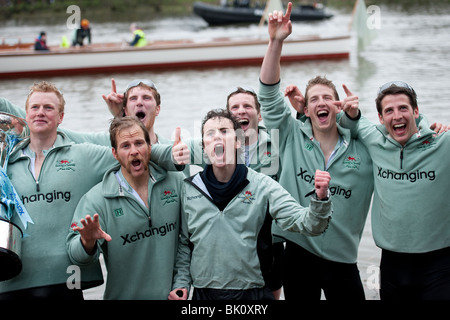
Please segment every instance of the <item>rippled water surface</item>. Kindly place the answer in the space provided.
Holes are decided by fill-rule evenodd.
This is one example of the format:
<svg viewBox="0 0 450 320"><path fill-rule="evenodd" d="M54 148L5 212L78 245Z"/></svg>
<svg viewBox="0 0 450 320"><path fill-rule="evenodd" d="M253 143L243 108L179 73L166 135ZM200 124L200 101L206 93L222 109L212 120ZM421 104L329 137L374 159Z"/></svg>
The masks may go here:
<svg viewBox="0 0 450 320"><path fill-rule="evenodd" d="M316 61L282 64L282 87L294 83L303 89L310 78L316 75L325 75L337 84L341 97L345 96L340 84L345 83L359 98L363 114L373 121L377 121L374 101L377 89L382 84L391 80L405 80L417 91L420 111L428 116L430 122L439 121L446 124L450 124L450 117L448 97L450 97L449 63L450 5L438 9L430 7L409 8L407 12L396 8L380 7L381 22L377 37L364 52L358 53L353 45L350 59L335 61ZM182 126L185 136L197 134L198 123L210 108L224 107L227 94L236 85L258 87L259 65L233 68L187 69L176 71L151 71L115 74L101 74L67 77L55 77L44 79L54 82L64 94L67 103L65 119L63 125L68 128L83 131L107 131L109 114L100 94L110 92L110 78L115 77L119 91L123 91L128 81L137 78L151 78L156 84L162 96L161 112L155 123L156 132L170 138L176 126ZM208 38L226 36L233 37L266 35L266 27L250 26L234 26L209 28L200 18L190 15L184 17L157 19L149 21L138 21L150 39ZM372 288L379 259L379 251L372 242L369 218L360 247L359 263L361 275L364 279L367 299L378 299L378 292ZM63 35L70 36L70 31L65 28L65 20L58 24L41 25L34 22L0 21L0 31L1 35L37 35L42 29L47 31L49 44L57 44ZM347 33L351 17L349 12L335 12L335 16L328 21L313 23L293 23L293 34L306 34L335 35ZM97 22L91 18L94 42L105 42L130 40L129 22ZM30 84L43 78L25 78L27 79L0 80L0 96L5 97L23 107ZM102 295L98 290L93 292L91 297L97 298Z"/></svg>

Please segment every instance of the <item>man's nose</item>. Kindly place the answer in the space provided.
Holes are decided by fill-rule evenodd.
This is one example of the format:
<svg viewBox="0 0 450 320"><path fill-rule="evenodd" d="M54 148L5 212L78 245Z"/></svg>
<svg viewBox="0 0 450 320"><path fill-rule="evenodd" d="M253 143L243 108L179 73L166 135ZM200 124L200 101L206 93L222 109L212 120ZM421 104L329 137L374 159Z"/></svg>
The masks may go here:
<svg viewBox="0 0 450 320"><path fill-rule="evenodd" d="M243 108L245 107L241 105L240 107L239 105L237 112L238 114L242 114L246 112L245 108Z"/></svg>
<svg viewBox="0 0 450 320"><path fill-rule="evenodd" d="M400 119L402 116L401 112L399 110L395 109L394 108L393 114L393 118L396 119Z"/></svg>
<svg viewBox="0 0 450 320"><path fill-rule="evenodd" d="M144 100L143 97L137 97L136 104L137 105L143 105Z"/></svg>
<svg viewBox="0 0 450 320"><path fill-rule="evenodd" d="M138 150L136 146L135 145L131 145L130 149L130 153L133 154L139 153L138 152Z"/></svg>
<svg viewBox="0 0 450 320"><path fill-rule="evenodd" d="M44 114L44 107L42 106L37 109L37 114L41 115Z"/></svg>

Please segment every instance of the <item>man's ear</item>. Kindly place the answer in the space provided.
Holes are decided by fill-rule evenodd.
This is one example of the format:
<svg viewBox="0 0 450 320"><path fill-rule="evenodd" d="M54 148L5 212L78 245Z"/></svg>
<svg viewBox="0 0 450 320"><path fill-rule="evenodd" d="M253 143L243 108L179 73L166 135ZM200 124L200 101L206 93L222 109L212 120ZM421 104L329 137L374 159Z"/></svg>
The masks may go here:
<svg viewBox="0 0 450 320"><path fill-rule="evenodd" d="M112 148L112 153L115 159L118 160L117 153L115 148Z"/></svg>
<svg viewBox="0 0 450 320"><path fill-rule="evenodd" d="M59 118L58 125L58 127L60 123L61 124L63 120L64 116L64 112L62 112L59 114Z"/></svg>
<svg viewBox="0 0 450 320"><path fill-rule="evenodd" d="M309 117L309 109L306 105L304 108L304 115L308 117Z"/></svg>
<svg viewBox="0 0 450 320"><path fill-rule="evenodd" d="M379 122L382 124L384 124L384 120L382 115L379 113L378 114Z"/></svg>

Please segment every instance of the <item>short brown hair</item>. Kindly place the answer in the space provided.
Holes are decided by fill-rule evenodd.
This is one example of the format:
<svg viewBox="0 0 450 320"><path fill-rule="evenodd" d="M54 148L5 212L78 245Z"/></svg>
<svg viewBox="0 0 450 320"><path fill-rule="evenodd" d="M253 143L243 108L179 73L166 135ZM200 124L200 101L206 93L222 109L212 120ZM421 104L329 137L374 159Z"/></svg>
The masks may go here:
<svg viewBox="0 0 450 320"><path fill-rule="evenodd" d="M244 136L244 134L240 124L230 111L226 109L212 109L214 110L210 110L204 118L202 122L201 129L202 140L202 144L203 146L203 141L204 127L206 122L211 119L217 118L221 118L228 119L232 122L233 126L234 131L235 129L237 139L241 141L243 140Z"/></svg>
<svg viewBox="0 0 450 320"><path fill-rule="evenodd" d="M333 90L334 98L337 102L339 100L339 96L335 86L331 80L328 80L325 76L323 77L321 76L317 76L309 80L308 84L306 85L305 94L305 106L309 105L308 104L308 92L310 88L316 85L323 85L328 87Z"/></svg>
<svg viewBox="0 0 450 320"><path fill-rule="evenodd" d="M143 131L145 140L149 146L151 144L149 134L143 123L137 117L133 116L125 116L123 117L117 117L112 120L109 128L111 145L115 150L117 147L117 134L123 130L131 127L137 124L141 129Z"/></svg>
<svg viewBox="0 0 450 320"><path fill-rule="evenodd" d="M229 109L229 99L233 96L240 93L248 94L252 96L253 96L254 99L257 112L260 113L260 104L258 100L256 92L253 89L240 87L236 87L227 97L227 103L226 107L228 111Z"/></svg>
<svg viewBox="0 0 450 320"><path fill-rule="evenodd" d="M382 115L382 100L388 95L394 95L403 94L408 97L413 110L418 107L417 102L417 96L413 88L406 83L398 82L398 85L394 83L385 89L381 90L378 94L376 100L375 98L376 106L377 110L380 115Z"/></svg>

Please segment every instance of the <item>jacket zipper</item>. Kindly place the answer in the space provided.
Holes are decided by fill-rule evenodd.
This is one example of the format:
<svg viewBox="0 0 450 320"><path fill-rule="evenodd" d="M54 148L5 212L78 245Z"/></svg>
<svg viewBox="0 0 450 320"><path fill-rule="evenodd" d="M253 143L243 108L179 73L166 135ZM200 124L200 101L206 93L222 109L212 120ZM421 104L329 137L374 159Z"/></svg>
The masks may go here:
<svg viewBox="0 0 450 320"><path fill-rule="evenodd" d="M151 207L149 204L148 216L148 220L149 228L153 227L152 226L151 211Z"/></svg>
<svg viewBox="0 0 450 320"><path fill-rule="evenodd" d="M40 184L39 180L40 180L41 173L47 160L47 158L55 149L59 149L59 147L54 147L49 150L46 156L45 156L41 166L41 169L37 178L34 178L33 173L32 175L30 168L29 170L31 174L35 180L36 188L36 192L40 192ZM26 157L28 160L28 168L30 165L31 161L26 155Z"/></svg>
<svg viewBox="0 0 450 320"><path fill-rule="evenodd" d="M403 153L404 147L402 147L400 151L400 169L403 169Z"/></svg>
<svg viewBox="0 0 450 320"><path fill-rule="evenodd" d="M29 171L32 178L35 182L36 190L36 192L40 192L39 177L37 179L34 177L30 168L31 161L29 157L27 156L19 156L22 158L26 159L28 161L28 165L27 166ZM42 165L43 166L45 159ZM42 167L41 168L42 170Z"/></svg>
<svg viewBox="0 0 450 320"><path fill-rule="evenodd" d="M124 191L122 186L119 183L119 196L122 197L128 197L136 201L133 196L126 195ZM149 204L148 213L149 214L146 214L149 227L150 229L152 226L151 211L151 207Z"/></svg>

